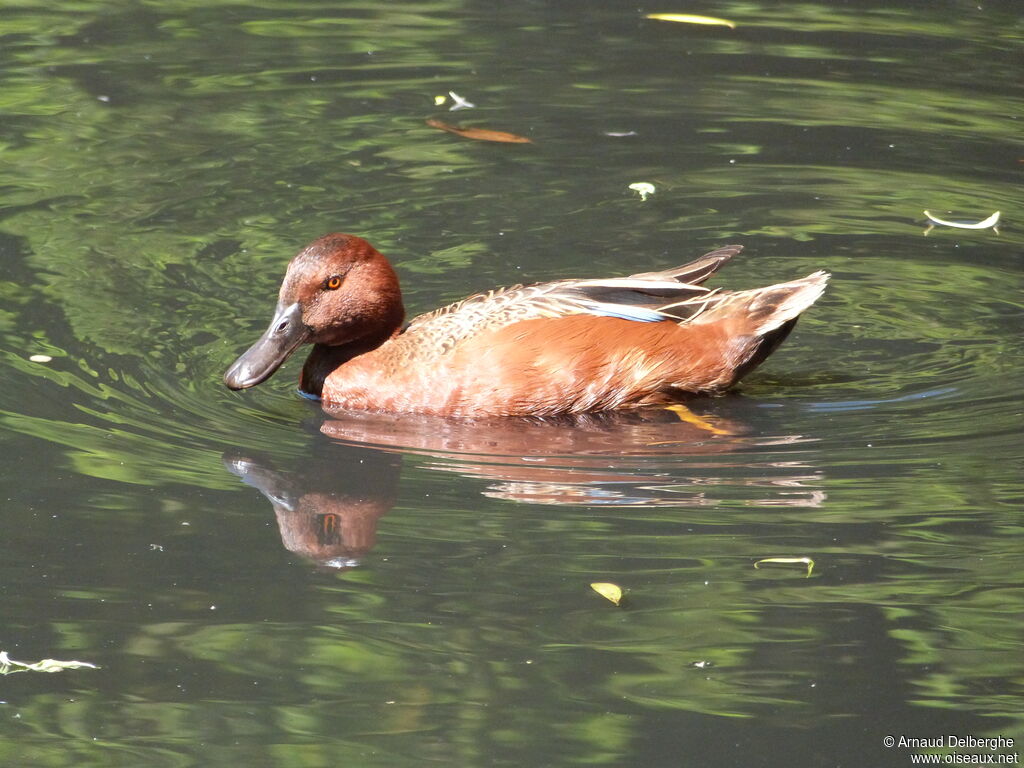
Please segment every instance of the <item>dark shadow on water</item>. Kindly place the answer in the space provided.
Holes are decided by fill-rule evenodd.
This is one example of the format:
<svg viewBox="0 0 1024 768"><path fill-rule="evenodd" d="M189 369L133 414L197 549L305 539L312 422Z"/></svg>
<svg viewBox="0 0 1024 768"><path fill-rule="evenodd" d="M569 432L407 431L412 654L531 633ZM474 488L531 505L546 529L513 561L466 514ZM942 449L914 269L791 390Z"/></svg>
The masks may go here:
<svg viewBox="0 0 1024 768"><path fill-rule="evenodd" d="M223 459L228 470L261 492L272 504L285 548L333 570L354 567L374 547L378 522L398 499L403 462L410 461L435 471L484 480L483 496L521 503L577 506L702 508L718 505L724 492L733 504L815 508L825 502L821 471L800 460L780 460L774 451L806 441L801 435L753 436L751 428L738 420L699 415L686 408L577 416L551 420L507 419L457 421L431 417L331 413L309 425L329 440L313 440L309 455L284 466L281 459L241 450L227 453Z"/></svg>

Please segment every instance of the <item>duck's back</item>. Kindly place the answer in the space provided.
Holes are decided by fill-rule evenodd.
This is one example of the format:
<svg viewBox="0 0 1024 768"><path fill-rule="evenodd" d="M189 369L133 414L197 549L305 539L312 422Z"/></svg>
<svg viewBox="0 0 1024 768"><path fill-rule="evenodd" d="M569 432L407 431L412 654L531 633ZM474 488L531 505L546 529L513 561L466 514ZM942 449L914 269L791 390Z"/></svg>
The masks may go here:
<svg viewBox="0 0 1024 768"><path fill-rule="evenodd" d="M700 286L706 279L742 250L742 246L730 245L713 251L686 265L659 272L643 273L620 278L584 280L564 280L526 285L516 285L483 292L414 318L399 337L399 346L410 359L445 354L467 340L525 320L561 318L576 315L615 317L640 322L677 321L690 319L705 308L704 299L719 292Z"/></svg>

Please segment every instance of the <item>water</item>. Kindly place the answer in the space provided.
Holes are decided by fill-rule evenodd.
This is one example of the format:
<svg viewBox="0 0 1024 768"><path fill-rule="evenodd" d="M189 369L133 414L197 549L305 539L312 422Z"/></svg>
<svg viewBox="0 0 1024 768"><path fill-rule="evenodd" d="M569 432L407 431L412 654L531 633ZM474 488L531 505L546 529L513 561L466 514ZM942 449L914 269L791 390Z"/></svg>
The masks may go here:
<svg viewBox="0 0 1024 768"><path fill-rule="evenodd" d="M102 668L4 676L0 728L2 765L338 765L905 766L920 749L884 746L883 737L1004 736L1022 740L1022 312L1020 8L1013 2L747 4L644 8L623 2L481 3L50 3L27 1L0 12L0 411L3 620L0 647L16 660L82 659ZM703 426L665 411L563 423L457 422L323 413L296 395L297 360L255 391L231 394L219 384L224 368L263 330L286 259L312 237L337 229L365 235L397 264L412 314L496 284L663 269L730 241L747 247L716 283L748 288L828 268L835 280L780 351L733 395L691 403ZM531 145L473 142L426 126L427 118L529 135ZM736 30L644 20L644 11L702 12L736 21ZM975 221L1002 210L999 230L927 229L923 212ZM627 590L618 609L588 587L604 580ZM451 89L478 106L452 113L433 99ZM807 564L754 564L768 557L812 558ZM645 202L627 186L637 181L657 187Z"/></svg>

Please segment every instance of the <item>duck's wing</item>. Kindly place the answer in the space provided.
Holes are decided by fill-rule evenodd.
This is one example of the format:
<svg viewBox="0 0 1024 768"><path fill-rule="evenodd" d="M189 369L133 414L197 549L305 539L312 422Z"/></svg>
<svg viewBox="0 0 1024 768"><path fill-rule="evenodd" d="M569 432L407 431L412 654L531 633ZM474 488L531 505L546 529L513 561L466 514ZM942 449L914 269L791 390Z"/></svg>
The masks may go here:
<svg viewBox="0 0 1024 768"><path fill-rule="evenodd" d="M743 245L728 245L705 254L698 259L683 266L657 272L640 273L631 276L632 278L662 280L672 279L682 283L697 285L702 283L731 259L743 250Z"/></svg>
<svg viewBox="0 0 1024 768"><path fill-rule="evenodd" d="M691 319L708 306L708 300L719 295L719 289L712 290L699 286L703 282L743 249L741 245L729 245L706 254L694 262L667 270L635 274L625 278L585 281L575 281L575 289L592 302L585 312L648 322L670 319L679 322Z"/></svg>
<svg viewBox="0 0 1024 768"><path fill-rule="evenodd" d="M437 351L446 351L465 338L527 319L560 317L579 314L590 314L643 322L670 320L678 322L690 320L713 303L718 292L699 285L731 258L742 250L741 246L733 245L718 249L686 265L658 272L642 273L620 278L589 280L567 280L523 286L519 285L481 293L413 319L405 333Z"/></svg>

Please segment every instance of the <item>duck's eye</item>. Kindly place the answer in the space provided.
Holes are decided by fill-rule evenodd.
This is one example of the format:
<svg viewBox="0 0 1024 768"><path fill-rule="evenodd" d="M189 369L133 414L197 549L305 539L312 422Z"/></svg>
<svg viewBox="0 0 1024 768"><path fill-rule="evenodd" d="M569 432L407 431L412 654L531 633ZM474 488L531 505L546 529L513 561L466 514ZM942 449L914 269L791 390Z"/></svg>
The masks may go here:
<svg viewBox="0 0 1024 768"><path fill-rule="evenodd" d="M340 275L333 275L326 279L323 285L326 290L335 290L339 288L343 281L343 277Z"/></svg>

